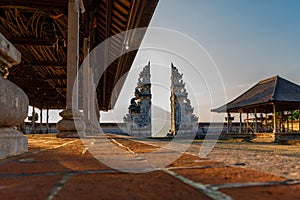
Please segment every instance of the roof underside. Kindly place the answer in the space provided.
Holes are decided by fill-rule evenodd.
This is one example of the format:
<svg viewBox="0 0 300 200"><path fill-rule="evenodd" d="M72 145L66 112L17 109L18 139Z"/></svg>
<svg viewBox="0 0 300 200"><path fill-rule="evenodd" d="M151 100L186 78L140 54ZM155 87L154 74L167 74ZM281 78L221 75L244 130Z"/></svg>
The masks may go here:
<svg viewBox="0 0 300 200"><path fill-rule="evenodd" d="M22 60L20 64L10 69L8 79L15 83L25 91L29 98L31 105L39 108L64 109L66 104L67 50L66 45L67 44L68 0L8 0L0 2L0 25L1 33L22 53ZM83 38L90 36L90 45L92 49L109 37L127 30L139 27L147 27L155 10L158 0L83 0L86 12L81 15L80 24L80 64L83 59ZM112 98L112 93L113 89L120 78L129 71L137 52L133 51L120 57L111 64L103 74L99 82L97 89L98 104L100 110L107 110L112 108L118 96L120 89L119 87ZM107 56L120 55L120 50L124 42L125 38L117 38L108 44L108 48ZM138 38L137 44L141 43L142 38Z"/></svg>
<svg viewBox="0 0 300 200"><path fill-rule="evenodd" d="M300 108L300 86L278 76L276 76L271 78L263 80L258 83L240 96L228 103L216 109L213 109L212 112L235 112L252 113L256 112L263 113L269 113L273 112L273 104L276 104L276 111L282 111L295 110Z"/></svg>

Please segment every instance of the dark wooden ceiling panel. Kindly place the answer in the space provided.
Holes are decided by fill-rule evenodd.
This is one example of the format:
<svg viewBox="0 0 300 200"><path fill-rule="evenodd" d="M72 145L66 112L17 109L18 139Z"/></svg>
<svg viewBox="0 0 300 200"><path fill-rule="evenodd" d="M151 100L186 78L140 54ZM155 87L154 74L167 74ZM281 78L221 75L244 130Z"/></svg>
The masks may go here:
<svg viewBox="0 0 300 200"><path fill-rule="evenodd" d="M0 26L1 32L7 39L11 41L22 54L22 63L10 69L8 78L22 88L27 94L30 100L30 105L41 108L46 108L61 109L65 108L66 85L67 41L67 22L68 0L8 0L4 1L0 1ZM156 7L158 0L83 0L85 6L86 12L81 15L80 32L80 63L83 59L83 38L91 35L91 48L93 48L111 36L127 30L139 27L147 27ZM136 54L136 51L124 55L113 62L104 73L100 80L97 88L98 104L100 109L107 110L112 108L117 97L112 98L112 92L117 82L130 68ZM106 46L105 59L108 61L120 54L124 46L124 37L119 36ZM138 44L143 38L138 38ZM104 67L100 65L96 67Z"/></svg>

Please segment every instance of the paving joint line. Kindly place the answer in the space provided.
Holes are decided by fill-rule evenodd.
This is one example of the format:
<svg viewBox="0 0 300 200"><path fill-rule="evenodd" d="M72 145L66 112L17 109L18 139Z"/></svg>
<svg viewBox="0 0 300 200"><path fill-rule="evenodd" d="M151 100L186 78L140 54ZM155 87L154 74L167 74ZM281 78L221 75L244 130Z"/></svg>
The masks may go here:
<svg viewBox="0 0 300 200"><path fill-rule="evenodd" d="M63 188L64 186L68 181L72 175L70 174L65 174L58 182L50 192L49 196L45 199L48 200L53 200L59 193Z"/></svg>
<svg viewBox="0 0 300 200"><path fill-rule="evenodd" d="M92 170L74 171L70 171L54 172L36 173L30 173L24 174L26 173L14 174L0 174L0 178L20 177L28 177L43 176L47 176L60 175L64 174L75 175L94 174L99 173L119 173L120 171L111 169L113 170Z"/></svg>
<svg viewBox="0 0 300 200"><path fill-rule="evenodd" d="M211 185L209 186L216 190L220 189L235 188L248 187L265 186L283 185L295 185L300 184L300 180L288 180L284 181L278 181L260 182L251 182L229 183L213 185Z"/></svg>
<svg viewBox="0 0 300 200"><path fill-rule="evenodd" d="M224 194L217 190L219 189L232 188L244 187L261 186L283 185L293 185L300 184L300 180L296 179L292 179L283 181L258 182L238 183L230 183L214 185L197 183L180 175L175 172L169 170L184 169L205 169L209 168L228 167L237 167L237 165L221 164L222 165L212 166L206 166L184 167L176 167L162 168L158 169L166 172L176 178L193 187L194 187L202 192L203 192L208 196L214 199L231 199L231 197L227 196L228 195L222 196ZM162 148L161 146L153 144L150 144L145 141L142 141L132 140L129 138L121 137L121 139L126 139L135 142L143 143L144 144L155 147ZM198 157L197 156L199 155L189 152L181 152L181 153L190 155ZM170 148L166 148L173 151L177 151L175 150Z"/></svg>
<svg viewBox="0 0 300 200"><path fill-rule="evenodd" d="M120 147L124 148L128 151L133 154L137 154L133 151L128 147L119 142L118 143L115 139L111 138L110 139L111 141L116 144Z"/></svg>
<svg viewBox="0 0 300 200"><path fill-rule="evenodd" d="M163 170L167 173L175 178L192 187L196 189L202 193L203 194L213 199L214 200L232 200L232 198L224 193L214 189L208 185L206 185L199 183L193 181L174 172L170 170Z"/></svg>

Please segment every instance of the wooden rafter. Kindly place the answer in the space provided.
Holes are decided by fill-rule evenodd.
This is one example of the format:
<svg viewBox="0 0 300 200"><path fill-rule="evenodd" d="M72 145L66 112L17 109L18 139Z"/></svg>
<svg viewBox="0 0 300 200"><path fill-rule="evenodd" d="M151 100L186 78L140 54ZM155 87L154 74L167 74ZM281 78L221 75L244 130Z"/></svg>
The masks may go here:
<svg viewBox="0 0 300 200"><path fill-rule="evenodd" d="M112 6L112 2L114 1L107 0L106 3L106 15L105 19L106 27L105 37L106 39L110 37L111 18ZM104 70L103 85L102 103L103 104L101 105L106 104L106 95L107 79L107 70ZM105 44L104 57L104 66L102 67L107 67L108 55L109 47L109 43L106 42Z"/></svg>
<svg viewBox="0 0 300 200"><path fill-rule="evenodd" d="M6 0L0 2L0 29L7 39L11 41L22 54L22 63L10 69L10 74L7 78L20 86L26 92L29 97L31 104L38 107L44 105L41 99L51 108L64 108L66 94L66 76L67 48L64 49L67 38L68 6L68 0ZM87 12L81 18L80 37L80 43L79 45L82 49L82 38L89 35L91 43L91 50L106 39L111 36L135 27L147 26L153 13L158 0L84 0L83 2ZM111 64L101 79L97 87L102 89L97 91L99 99L98 100L99 106L108 110L110 101L115 84L125 71L129 70L135 55L135 53L130 56L125 55L122 59L119 58ZM120 54L120 47L124 43L124 38L116 37L106 48L105 58L110 60ZM81 48L80 62L82 62L83 56ZM43 98L38 99L40 93L43 93ZM145 2L145 9L140 5ZM114 98L118 96L114 94Z"/></svg>

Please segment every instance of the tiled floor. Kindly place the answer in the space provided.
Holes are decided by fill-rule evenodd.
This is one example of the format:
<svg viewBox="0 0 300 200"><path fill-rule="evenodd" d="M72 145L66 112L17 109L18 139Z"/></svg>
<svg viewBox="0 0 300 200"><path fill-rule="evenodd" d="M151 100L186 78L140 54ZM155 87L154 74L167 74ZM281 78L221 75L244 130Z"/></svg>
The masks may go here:
<svg viewBox="0 0 300 200"><path fill-rule="evenodd" d="M110 135L103 135L87 138L83 140L77 139L60 139L52 135L28 135L29 145L29 152L20 156L0 160L0 199L101 199L296 199L300 199L300 182L296 180L288 180L284 178L250 169L227 165L223 163L202 158L184 153L174 162L164 166L160 163L162 158L167 160L177 153L173 150L166 150L158 153L158 147L127 138Z"/></svg>

